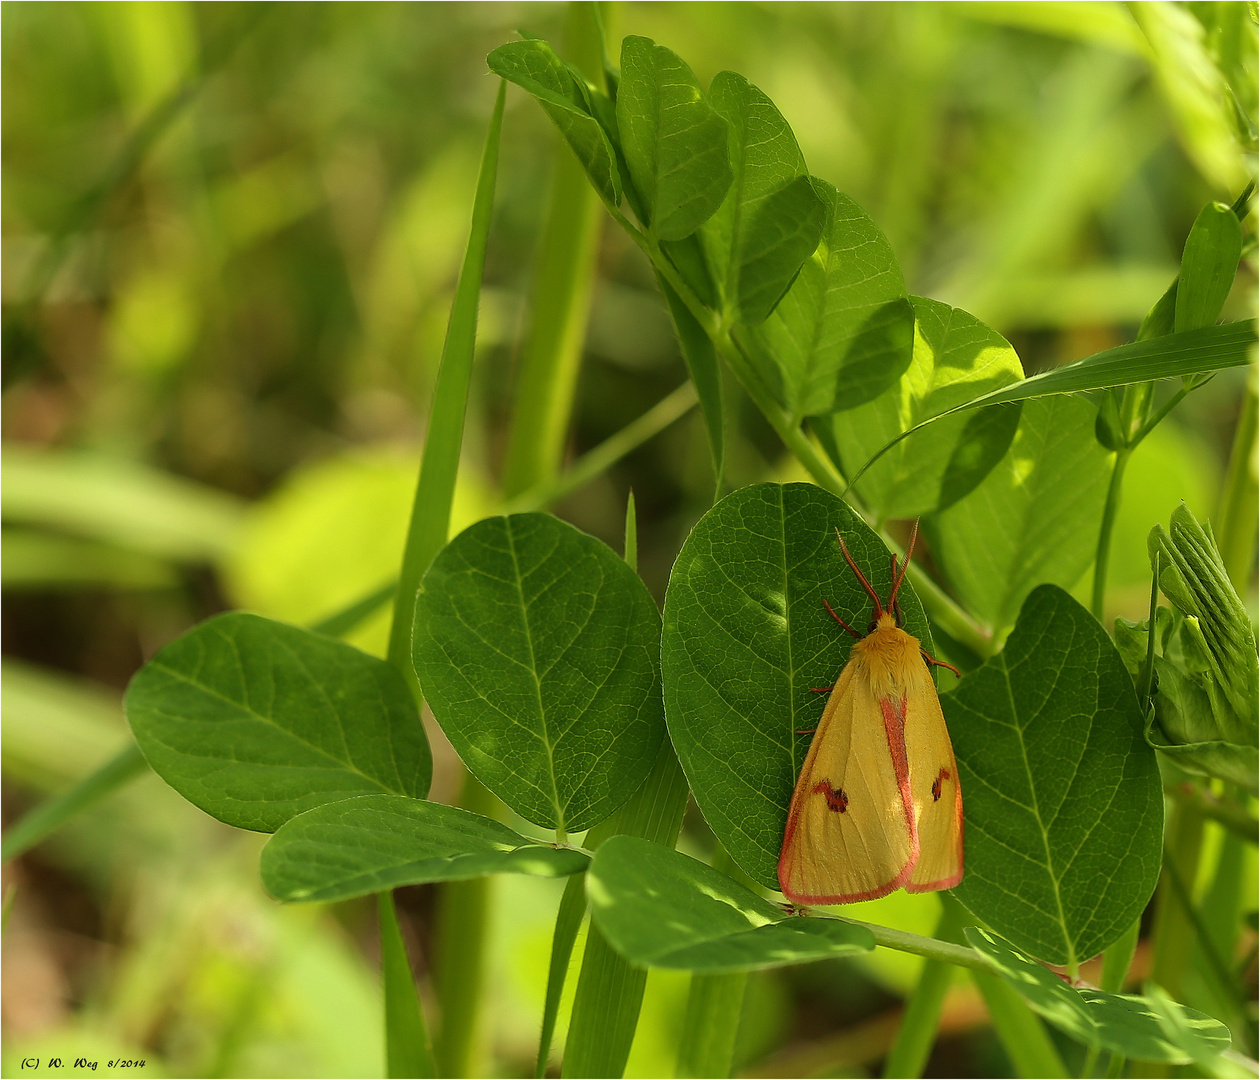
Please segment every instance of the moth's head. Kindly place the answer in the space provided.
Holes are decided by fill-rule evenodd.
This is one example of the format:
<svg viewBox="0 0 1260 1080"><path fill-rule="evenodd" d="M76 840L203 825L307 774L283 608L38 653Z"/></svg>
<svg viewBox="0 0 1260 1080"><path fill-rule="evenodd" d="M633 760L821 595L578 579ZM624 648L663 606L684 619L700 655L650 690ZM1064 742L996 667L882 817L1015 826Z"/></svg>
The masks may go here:
<svg viewBox="0 0 1260 1080"><path fill-rule="evenodd" d="M916 519L904 561L899 570L897 555L891 555L893 584L886 604L882 601L852 557L843 538L836 528L836 534L842 551L850 567L873 602L872 617L867 629L868 636L881 626L892 626L900 628L903 622L902 610L897 599L897 595L905 576L917 536L918 523Z"/></svg>

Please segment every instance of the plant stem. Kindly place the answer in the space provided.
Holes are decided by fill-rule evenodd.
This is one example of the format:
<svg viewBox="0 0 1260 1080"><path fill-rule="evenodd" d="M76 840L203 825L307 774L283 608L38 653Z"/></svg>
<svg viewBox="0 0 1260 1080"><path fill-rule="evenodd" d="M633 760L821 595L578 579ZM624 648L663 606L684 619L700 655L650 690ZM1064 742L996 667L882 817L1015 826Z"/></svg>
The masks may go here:
<svg viewBox="0 0 1260 1080"><path fill-rule="evenodd" d="M941 1011L954 974L954 966L939 960L925 959L917 982L908 1000L898 1028L897 1036L885 1061L882 1076L887 1078L898 1077L914 1078L922 1075L936 1037Z"/></svg>
<svg viewBox="0 0 1260 1080"><path fill-rule="evenodd" d="M1107 575L1113 530L1121 498L1124 472L1133 448L1125 446L1116 451L1112 474L1106 498L1099 535L1095 560L1091 612L1101 622L1103 618Z"/></svg>
<svg viewBox="0 0 1260 1080"><path fill-rule="evenodd" d="M1195 804L1180 803L1173 808L1171 821L1166 827L1165 871L1157 895L1157 909L1152 937L1152 962L1151 979L1175 999L1180 999L1183 979L1194 939L1193 929L1185 907L1181 902L1167 868L1171 864L1175 864L1178 877L1183 883L1196 881L1204 826L1204 816Z"/></svg>
<svg viewBox="0 0 1260 1080"><path fill-rule="evenodd" d="M979 952L968 947L884 926L836 915L824 916L867 928L873 935L877 945L947 963L988 974L996 974L997 967Z"/></svg>
<svg viewBox="0 0 1260 1080"><path fill-rule="evenodd" d="M1258 420L1258 368L1252 365L1236 426L1226 478L1216 519L1215 537L1230 580L1241 596L1245 594L1255 560L1255 542L1257 526L1256 474L1255 469Z"/></svg>

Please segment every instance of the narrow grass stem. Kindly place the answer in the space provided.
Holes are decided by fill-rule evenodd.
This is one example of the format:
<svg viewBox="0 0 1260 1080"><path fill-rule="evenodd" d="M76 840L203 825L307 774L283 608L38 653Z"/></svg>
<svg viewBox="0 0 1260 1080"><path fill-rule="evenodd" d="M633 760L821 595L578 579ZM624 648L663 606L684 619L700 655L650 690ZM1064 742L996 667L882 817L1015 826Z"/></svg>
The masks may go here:
<svg viewBox="0 0 1260 1080"><path fill-rule="evenodd" d="M1107 577L1114 524L1118 513L1122 492L1124 473L1133 448L1125 446L1116 452L1101 523L1095 560L1091 611L1101 623L1103 619Z"/></svg>

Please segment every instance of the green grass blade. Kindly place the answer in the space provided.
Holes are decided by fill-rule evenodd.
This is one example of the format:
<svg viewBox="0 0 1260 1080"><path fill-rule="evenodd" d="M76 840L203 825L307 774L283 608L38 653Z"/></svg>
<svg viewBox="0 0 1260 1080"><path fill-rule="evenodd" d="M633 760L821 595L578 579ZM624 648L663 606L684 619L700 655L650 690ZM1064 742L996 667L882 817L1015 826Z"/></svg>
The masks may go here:
<svg viewBox="0 0 1260 1080"><path fill-rule="evenodd" d="M562 1077L620 1077L624 1072L641 1006L647 970L633 967L612 948L597 928L591 926L576 991L562 1071ZM668 738L662 744L652 772L628 802L609 819L589 832L586 846L594 847L613 834L635 835L672 848L677 841L689 788Z"/></svg>
<svg viewBox="0 0 1260 1080"><path fill-rule="evenodd" d="M550 1054L562 994L574 943L586 911L586 903L584 887L585 874L575 874L569 878L558 909L553 939L541 1032L534 1076L540 1080L544 1077Z"/></svg>
<svg viewBox="0 0 1260 1080"><path fill-rule="evenodd" d="M138 747L133 743L100 768L67 790L35 807L9 829L0 845L0 861L6 862L22 854L77 815L120 788L147 769L147 764Z"/></svg>
<svg viewBox="0 0 1260 1080"><path fill-rule="evenodd" d="M632 489L628 495L626 508L623 553L624 560L631 569L637 571L637 518L636 505Z"/></svg>
<svg viewBox="0 0 1260 1080"><path fill-rule="evenodd" d="M913 426L886 445L862 466L849 482L853 487L870 466L904 438L943 417L985 406L1059 394L1071 394L1153 381L1159 379L1207 373L1248 364L1256 351L1257 320L1250 319L1137 341L1114 348L1014 383L937 414Z"/></svg>
<svg viewBox="0 0 1260 1080"><path fill-rule="evenodd" d="M410 649L415 597L423 574L446 540L463 437L464 422L475 343L479 295L492 214L506 84L501 82L485 143L475 195L469 241L459 277L436 382L420 472L402 564L389 645L389 660L411 676Z"/></svg>
<svg viewBox="0 0 1260 1080"><path fill-rule="evenodd" d="M748 980L748 972L717 974L693 973L687 1005L675 1076L682 1078L731 1077L736 1042Z"/></svg>
<svg viewBox="0 0 1260 1080"><path fill-rule="evenodd" d="M387 1076L391 1078L408 1077L433 1077L437 1075L428 1041L428 1036L414 978L401 933L391 891L378 894L383 981L385 1005L385 1025Z"/></svg>
<svg viewBox="0 0 1260 1080"><path fill-rule="evenodd" d="M556 146L551 187L539 247L530 305L532 325L522 352L509 443L504 468L504 495L509 498L555 477L563 455L568 434L589 311L603 214L600 199L588 182L582 166L567 148ZM593 4L569 3L566 14L564 55L591 81L598 82L602 74L603 42Z"/></svg>
<svg viewBox="0 0 1260 1080"><path fill-rule="evenodd" d="M646 412L581 457L563 474L555 479L538 484L505 503L500 512L508 514L540 509L575 491L606 471L615 463L687 413L696 403L696 389L690 381L681 385Z"/></svg>
<svg viewBox="0 0 1260 1080"><path fill-rule="evenodd" d="M390 581L310 627L316 632L335 637L343 637L352 631L385 604L393 600L397 592L398 585L397 581Z"/></svg>
<svg viewBox="0 0 1260 1080"><path fill-rule="evenodd" d="M941 1012L955 969L953 965L938 960L926 959L918 980L909 997L894 1041L884 1065L882 1076L887 1077L921 1077L936 1036Z"/></svg>
<svg viewBox="0 0 1260 1080"><path fill-rule="evenodd" d="M1042 1022L1017 992L996 976L973 971L972 976L985 1001L997 1035L1011 1061L1018 1078L1065 1078L1070 1075Z"/></svg>

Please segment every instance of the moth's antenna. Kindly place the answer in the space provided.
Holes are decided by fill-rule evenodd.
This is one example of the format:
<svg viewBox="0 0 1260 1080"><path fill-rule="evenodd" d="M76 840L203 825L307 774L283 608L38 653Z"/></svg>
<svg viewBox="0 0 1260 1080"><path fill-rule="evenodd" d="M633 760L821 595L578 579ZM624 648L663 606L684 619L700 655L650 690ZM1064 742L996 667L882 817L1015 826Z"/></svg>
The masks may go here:
<svg viewBox="0 0 1260 1080"><path fill-rule="evenodd" d="M917 518L914 523L911 536L904 561L898 573L896 556L894 554L892 564L894 581L888 604L890 611L895 602L898 591L904 579L910 561L917 537L919 522Z"/></svg>
<svg viewBox="0 0 1260 1080"><path fill-rule="evenodd" d="M842 551L850 567L872 600L875 606L875 618L877 619L886 613L884 607L879 597L855 562L848 549L837 527L836 534ZM896 591L894 587L894 596Z"/></svg>

